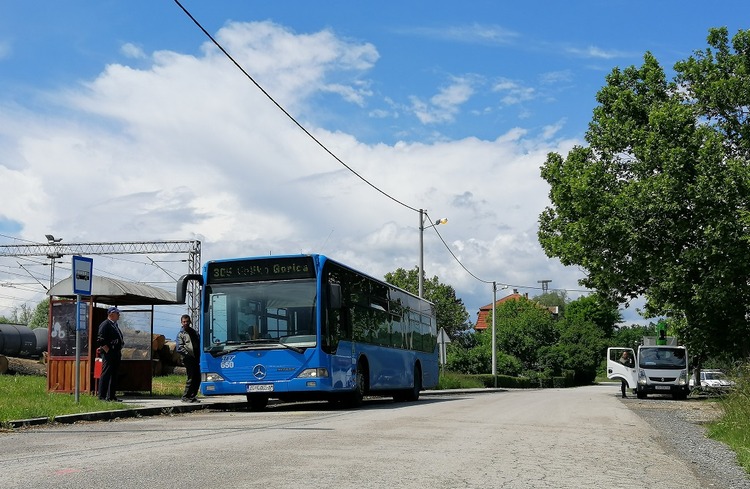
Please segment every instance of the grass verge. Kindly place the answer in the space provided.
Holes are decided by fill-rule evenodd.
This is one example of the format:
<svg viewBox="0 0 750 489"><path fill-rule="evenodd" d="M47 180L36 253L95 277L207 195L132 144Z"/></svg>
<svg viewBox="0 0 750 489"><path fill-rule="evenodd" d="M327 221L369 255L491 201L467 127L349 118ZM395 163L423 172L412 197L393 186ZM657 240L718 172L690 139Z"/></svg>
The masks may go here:
<svg viewBox="0 0 750 489"><path fill-rule="evenodd" d="M709 437L724 443L736 453L739 465L743 467L746 472L750 474L750 378L744 376L737 384L736 388L730 393L719 400L723 409L723 417L708 425L707 432Z"/></svg>
<svg viewBox="0 0 750 489"><path fill-rule="evenodd" d="M436 389L441 390L452 389L481 388L485 387L481 380L475 376L473 376L447 371L442 371L439 376L438 384Z"/></svg>
<svg viewBox="0 0 750 489"><path fill-rule="evenodd" d="M11 421L38 418L44 418L53 419L57 416L82 413L123 409L122 404L112 403L101 401L95 396L84 393L79 394L79 403L75 403L75 396L70 393L62 393L46 392L46 377L21 375L0 375L0 427ZM154 378L152 382L152 396L173 396L179 398L182 394L185 382L185 377L178 374Z"/></svg>

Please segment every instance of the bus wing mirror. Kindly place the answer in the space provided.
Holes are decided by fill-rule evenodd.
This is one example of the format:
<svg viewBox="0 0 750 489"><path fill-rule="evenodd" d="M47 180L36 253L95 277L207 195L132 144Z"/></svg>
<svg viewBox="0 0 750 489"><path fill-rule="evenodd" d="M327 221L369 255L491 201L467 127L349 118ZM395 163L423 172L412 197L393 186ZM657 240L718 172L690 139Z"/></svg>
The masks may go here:
<svg viewBox="0 0 750 489"><path fill-rule="evenodd" d="M197 281L199 285L203 285L203 279L202 275L198 274L186 274L179 278L176 285L176 303L180 304L184 304L186 299L187 287L187 283L193 280Z"/></svg>
<svg viewBox="0 0 750 489"><path fill-rule="evenodd" d="M342 309L342 299L341 284L329 284L329 295L330 307L333 309Z"/></svg>

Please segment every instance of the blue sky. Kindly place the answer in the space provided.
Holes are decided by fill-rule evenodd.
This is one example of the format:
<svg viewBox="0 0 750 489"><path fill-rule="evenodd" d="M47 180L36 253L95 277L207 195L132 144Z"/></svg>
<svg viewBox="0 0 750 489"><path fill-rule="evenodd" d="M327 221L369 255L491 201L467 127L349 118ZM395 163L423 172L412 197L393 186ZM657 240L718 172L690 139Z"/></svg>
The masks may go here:
<svg viewBox="0 0 750 489"><path fill-rule="evenodd" d="M492 301L491 281L508 284L532 296L539 293L539 280L552 280L550 288L567 290L572 299L583 293L577 283L583 272L546 257L536 241L537 218L549 201L538 170L550 150L564 153L581 142L599 91L612 68L639 65L645 52L651 51L669 74L673 63L704 47L709 27L727 26L731 34L746 28L750 13L748 2L726 1L710 5L695 1L524 2L472 1L352 2L185 0L181 3L279 104L342 160L382 193L360 180L308 138L211 44L174 1L29 1L0 3L0 178L5 192L0 212L0 245L43 241L48 232L71 242L139 241L201 239L204 259L274 253L323 252L379 277L399 267L413 268L418 262L418 215L413 209L425 208L431 218L448 217L450 223L437 229L460 265L430 228L425 234L425 273L453 285L475 320L477 308ZM22 271L16 258L0 258L0 314L41 299L48 270L38 259ZM143 258L140 265L97 256L93 272L126 279L163 284L170 278ZM159 311L158 327L177 330L179 311ZM623 312L628 322L641 321L632 307ZM185 273L174 263L172 274Z"/></svg>

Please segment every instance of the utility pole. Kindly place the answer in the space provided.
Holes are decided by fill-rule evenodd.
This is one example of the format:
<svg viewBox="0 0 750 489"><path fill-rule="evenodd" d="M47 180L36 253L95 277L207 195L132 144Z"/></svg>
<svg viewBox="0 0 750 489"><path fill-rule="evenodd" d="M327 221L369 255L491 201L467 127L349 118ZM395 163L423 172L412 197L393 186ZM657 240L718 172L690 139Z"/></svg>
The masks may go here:
<svg viewBox="0 0 750 489"><path fill-rule="evenodd" d="M46 237L48 241L48 245L53 249L46 256L50 261L50 277L49 290L54 286L55 280L55 266L56 260L63 257L62 253L56 250L56 245L62 241L62 238L55 238L52 234L47 234Z"/></svg>
<svg viewBox="0 0 750 489"><path fill-rule="evenodd" d="M545 280L539 280L538 283L542 284L542 293L547 293L548 291L548 285L552 280L547 279Z"/></svg>

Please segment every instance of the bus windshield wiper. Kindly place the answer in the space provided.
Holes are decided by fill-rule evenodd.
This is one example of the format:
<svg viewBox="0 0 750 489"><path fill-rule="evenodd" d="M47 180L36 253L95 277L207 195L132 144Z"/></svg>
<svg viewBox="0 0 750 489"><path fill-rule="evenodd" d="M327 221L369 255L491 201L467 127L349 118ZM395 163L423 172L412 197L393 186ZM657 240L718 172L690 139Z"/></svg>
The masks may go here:
<svg viewBox="0 0 750 489"><path fill-rule="evenodd" d="M298 353L303 353L304 349L287 344L282 342L278 339L268 338L258 338L260 339L249 340L248 343L252 343L271 344L269 343L277 344L284 347L289 349Z"/></svg>
<svg viewBox="0 0 750 489"><path fill-rule="evenodd" d="M257 345L266 345L270 344L279 345L298 353L303 353L305 349L279 342L279 340L269 338L259 338L261 339L245 340L239 341L231 340L221 344L213 346L207 350L211 354L216 357L225 355L234 352L252 350Z"/></svg>

